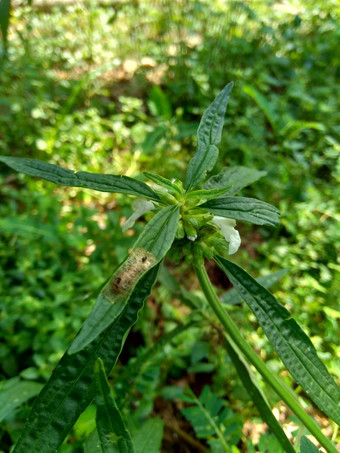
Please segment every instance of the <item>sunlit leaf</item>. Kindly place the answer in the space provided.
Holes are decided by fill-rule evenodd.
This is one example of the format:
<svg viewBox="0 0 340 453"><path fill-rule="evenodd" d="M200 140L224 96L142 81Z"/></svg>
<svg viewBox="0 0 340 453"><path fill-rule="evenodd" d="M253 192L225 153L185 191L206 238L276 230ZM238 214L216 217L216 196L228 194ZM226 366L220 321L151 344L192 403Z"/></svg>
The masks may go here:
<svg viewBox="0 0 340 453"><path fill-rule="evenodd" d="M126 176L121 176L106 174L99 174L87 172L77 172L52 164L40 160L34 159L5 156L0 156L0 161L17 171L32 176L42 178L60 185L66 186L87 188L105 192L120 193L124 193L137 196L142 197L156 201L160 201L158 196L149 186L142 182Z"/></svg>
<svg viewBox="0 0 340 453"><path fill-rule="evenodd" d="M205 178L206 173L212 169L216 162L219 152L217 146L220 143L225 114L229 95L233 87L233 83L228 83L204 113L199 126L197 136L197 149L195 154L189 163L189 164L186 176L186 189L189 190L190 188L195 186Z"/></svg>

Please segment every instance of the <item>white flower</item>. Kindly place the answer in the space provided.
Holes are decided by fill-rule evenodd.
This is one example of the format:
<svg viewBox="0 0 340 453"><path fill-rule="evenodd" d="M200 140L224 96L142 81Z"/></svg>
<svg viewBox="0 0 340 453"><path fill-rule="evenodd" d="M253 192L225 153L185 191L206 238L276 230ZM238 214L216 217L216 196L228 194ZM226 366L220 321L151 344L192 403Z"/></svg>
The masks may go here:
<svg viewBox="0 0 340 453"><path fill-rule="evenodd" d="M217 216L213 216L212 222L216 224L221 230L222 234L227 242L229 242L229 255L236 253L241 243L241 239L239 233L235 228L237 222L233 219Z"/></svg>
<svg viewBox="0 0 340 453"><path fill-rule="evenodd" d="M144 214L155 209L153 202L139 199L136 199L133 204L133 208L135 212L128 218L122 226L123 233L124 231L125 233L128 229L132 228L136 220Z"/></svg>

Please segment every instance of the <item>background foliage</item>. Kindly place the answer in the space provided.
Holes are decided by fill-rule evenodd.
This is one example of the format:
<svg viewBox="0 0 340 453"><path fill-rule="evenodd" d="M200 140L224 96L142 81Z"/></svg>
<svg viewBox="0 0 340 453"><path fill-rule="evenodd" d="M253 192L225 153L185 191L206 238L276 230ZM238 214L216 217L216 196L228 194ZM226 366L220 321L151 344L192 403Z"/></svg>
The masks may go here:
<svg viewBox="0 0 340 453"><path fill-rule="evenodd" d="M2 51L0 78L0 154L39 158L78 170L133 175L149 170L171 177L182 177L195 148L194 138L202 112L217 93L230 79L236 83L229 103L217 169L227 165L244 165L268 172L266 177L241 193L271 202L281 210L282 225L276 230L239 224L243 245L234 260L257 276L288 267L289 272L276 287L276 294L308 333L332 373L340 380L339 364L340 226L339 202L340 194L340 95L338 55L340 7L335 0L324 3L319 0L280 2L265 0L254 2L206 0L162 0L102 3L92 0L71 5L59 4L20 5L12 8L6 59ZM90 311L95 295L115 266L121 261L142 229L143 220L124 235L119 224L132 212L131 201L125 197L64 188L12 173L8 168L0 167L0 282L1 300L0 397L8 389L24 397L2 412L1 449L7 452L20 431L33 399ZM158 286L125 345L119 364L126 370L116 369L112 377L117 403L138 434L149 416L160 416L164 422L163 451L219 450L219 433L238 451L281 451L269 434L254 440L252 436L258 415L244 393L218 335L209 328L193 327L154 351L134 378L135 352L139 355L182 320L187 311L163 275L164 286ZM229 308L247 338L276 372L283 369L253 318L242 305ZM91 406L82 416L61 451L68 452L86 451L86 439L95 425ZM219 432L204 431L199 421L207 411L197 411L198 401L205 401L214 400ZM188 297L200 298L194 277L169 262L169 268L182 282ZM230 286L211 264L210 274L222 295ZM287 415L284 421L289 429L296 422ZM272 405L281 406L274 395L267 395ZM242 329L249 318L255 330ZM162 430L163 423L156 417L157 430ZM294 383L283 373L286 382L294 388ZM323 416L311 408L315 417ZM324 425L330 436L332 427Z"/></svg>

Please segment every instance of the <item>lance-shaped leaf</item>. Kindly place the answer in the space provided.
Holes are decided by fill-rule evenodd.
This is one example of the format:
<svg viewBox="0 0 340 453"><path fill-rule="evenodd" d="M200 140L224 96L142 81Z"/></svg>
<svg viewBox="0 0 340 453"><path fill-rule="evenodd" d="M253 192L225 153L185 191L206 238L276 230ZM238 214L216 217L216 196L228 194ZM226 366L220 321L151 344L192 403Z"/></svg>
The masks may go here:
<svg viewBox="0 0 340 453"><path fill-rule="evenodd" d="M138 282L134 288L127 305L118 319L112 323L109 327L86 348L75 354L69 355L67 351L53 372L51 377L35 402L24 430L12 453L50 453L57 450L80 415L91 401L94 395L93 390L93 369L96 359L100 357L105 359L105 366L107 375L118 359L125 340L130 329L136 322L139 310L143 307L145 298L149 296L157 277L159 266L155 266L146 273Z"/></svg>
<svg viewBox="0 0 340 453"><path fill-rule="evenodd" d="M218 157L219 152L217 146L220 142L226 109L229 96L233 86L233 83L228 83L204 113L199 126L197 136L197 149L195 154L189 163L189 164L186 176L186 189L188 190L201 182L205 177L206 173L212 169Z"/></svg>
<svg viewBox="0 0 340 453"><path fill-rule="evenodd" d="M245 271L233 263L221 257L215 257L216 261L225 272L233 285L239 292L254 314L268 338L284 364L298 384L308 393L311 398L325 414L340 425L340 389L336 384L325 366L320 360L312 343L308 337L291 317L290 313L276 300L274 296L270 293Z"/></svg>
<svg viewBox="0 0 340 453"><path fill-rule="evenodd" d="M214 189L223 187L231 184L231 187L228 192L228 195L233 195L239 192L243 188L255 182L267 174L267 172L263 171L259 171L254 169L242 166L225 167L219 174L213 176L207 180L203 186L203 189Z"/></svg>
<svg viewBox="0 0 340 453"><path fill-rule="evenodd" d="M280 223L278 209L272 205L252 198L238 197L221 197L221 198L210 200L197 207L203 208L215 215L219 216L248 222L259 225L265 225L276 226Z"/></svg>
<svg viewBox="0 0 340 453"><path fill-rule="evenodd" d="M202 201L216 198L226 194L230 190L231 186L229 184L228 186L205 190L205 189L201 190L197 190L189 192L186 196L186 199L202 199Z"/></svg>
<svg viewBox="0 0 340 453"><path fill-rule="evenodd" d="M276 283L285 275L288 273L288 269L281 269L274 272L260 277L255 280L265 288L268 289ZM243 297L239 294L235 288L233 288L222 295L221 300L224 303L231 305L235 305L239 304L243 302Z"/></svg>
<svg viewBox="0 0 340 453"><path fill-rule="evenodd" d="M179 216L179 206L171 205L159 211L151 220L144 229L134 246L134 249L144 249L151 253L159 260L163 258L170 248L175 238Z"/></svg>
<svg viewBox="0 0 340 453"><path fill-rule="evenodd" d="M41 178L63 186L79 187L92 189L105 192L120 193L124 193L153 200L160 202L158 195L146 184L131 177L106 174L99 174L87 172L76 172L59 166L35 159L4 156L0 156L0 161L6 164L13 169L28 175Z"/></svg>
<svg viewBox="0 0 340 453"><path fill-rule="evenodd" d="M100 293L93 309L69 349L69 353L73 354L84 348L89 344L119 316L128 302L131 293L135 285L146 272L163 258L171 246L176 233L178 218L178 208L174 206L170 206L160 210L150 222L146 226L142 234L137 242L133 251L127 258L123 264L118 268Z"/></svg>
<svg viewBox="0 0 340 453"><path fill-rule="evenodd" d="M146 177L158 185L168 190L169 193L176 195L181 195L182 193L180 189L176 186L168 179L160 175L149 172L143 172Z"/></svg>
<svg viewBox="0 0 340 453"><path fill-rule="evenodd" d="M95 399L97 409L96 416L96 424L101 446L103 453L135 453L135 451L132 440L117 406L108 383L103 362L99 357L95 363L94 371L95 389L96 392Z"/></svg>
<svg viewBox="0 0 340 453"><path fill-rule="evenodd" d="M262 418L276 437L284 449L285 453L295 453L295 450L287 437L281 426L274 416L269 405L263 395L259 387L257 386L256 381L251 378L246 365L240 357L231 342L227 340L226 343L228 353L247 392L257 408Z"/></svg>

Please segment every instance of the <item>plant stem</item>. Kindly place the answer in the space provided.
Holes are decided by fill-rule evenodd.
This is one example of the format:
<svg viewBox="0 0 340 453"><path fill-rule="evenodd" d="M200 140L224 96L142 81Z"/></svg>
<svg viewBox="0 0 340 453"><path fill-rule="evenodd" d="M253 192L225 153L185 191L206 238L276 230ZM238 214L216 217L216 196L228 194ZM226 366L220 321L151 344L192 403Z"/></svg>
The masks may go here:
<svg viewBox="0 0 340 453"><path fill-rule="evenodd" d="M273 373L258 356L241 335L239 330L219 300L211 283L203 262L197 256L197 262L194 266L199 282L210 306L230 337L251 364L255 367L265 380L277 393L282 399L326 450L329 453L337 453L336 449L329 439L322 433L319 427L315 422L303 409L296 400Z"/></svg>

